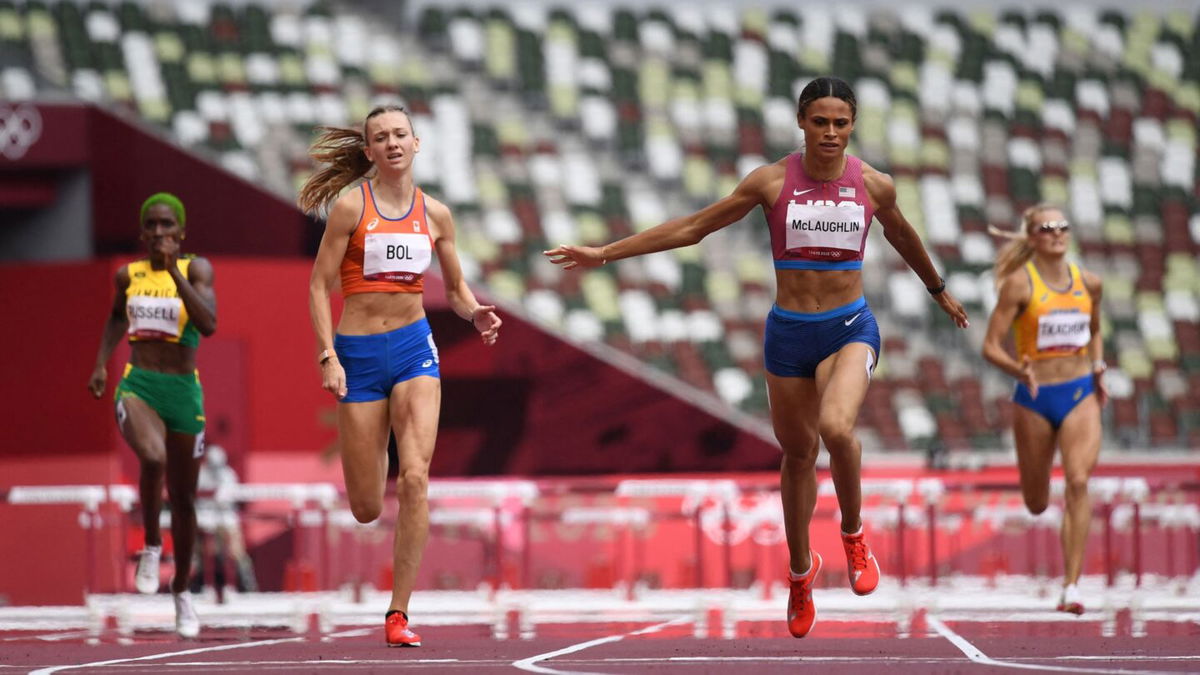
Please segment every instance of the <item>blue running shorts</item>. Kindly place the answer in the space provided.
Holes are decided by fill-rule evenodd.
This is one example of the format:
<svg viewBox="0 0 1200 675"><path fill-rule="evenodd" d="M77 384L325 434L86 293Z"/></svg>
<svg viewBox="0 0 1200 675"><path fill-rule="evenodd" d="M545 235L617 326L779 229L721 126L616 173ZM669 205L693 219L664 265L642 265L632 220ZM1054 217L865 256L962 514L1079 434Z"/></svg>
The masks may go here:
<svg viewBox="0 0 1200 675"><path fill-rule="evenodd" d="M386 399L395 384L420 376L440 377L438 352L427 319L423 318L410 324L389 332L371 335L335 335L334 349L346 373L347 393L342 402L364 402Z"/></svg>
<svg viewBox="0 0 1200 675"><path fill-rule="evenodd" d="M764 347L765 370L777 376L813 378L820 363L846 345L855 342L866 343L875 353L870 367L872 371L880 353L881 341L877 323L864 298L828 311L817 313L797 313L773 306L766 320Z"/></svg>

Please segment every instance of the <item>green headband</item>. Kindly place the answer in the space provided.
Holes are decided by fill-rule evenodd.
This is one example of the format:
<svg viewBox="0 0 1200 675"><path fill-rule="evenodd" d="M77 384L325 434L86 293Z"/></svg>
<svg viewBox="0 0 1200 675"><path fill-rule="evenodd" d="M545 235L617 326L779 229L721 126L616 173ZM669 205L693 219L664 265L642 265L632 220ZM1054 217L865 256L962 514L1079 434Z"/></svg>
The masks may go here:
<svg viewBox="0 0 1200 675"><path fill-rule="evenodd" d="M180 227L185 227L185 211L183 203L173 194L165 192L158 192L147 198L143 203L140 210L140 217L139 222L144 222L148 209L153 206L161 204L166 205L173 210Z"/></svg>

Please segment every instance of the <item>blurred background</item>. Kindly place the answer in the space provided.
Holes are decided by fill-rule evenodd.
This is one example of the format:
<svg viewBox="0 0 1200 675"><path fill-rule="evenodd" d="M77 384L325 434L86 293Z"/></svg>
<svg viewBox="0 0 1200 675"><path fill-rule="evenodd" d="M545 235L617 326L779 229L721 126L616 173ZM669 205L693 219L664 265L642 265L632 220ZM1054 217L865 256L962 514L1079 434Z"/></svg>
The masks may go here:
<svg viewBox="0 0 1200 675"><path fill-rule="evenodd" d="M229 467L246 483L340 484L333 402L320 388L306 300L308 274L323 223L295 209L296 190L314 169L306 153L316 125L357 126L376 103L401 102L410 109L421 144L415 181L454 210L464 271L474 290L499 305L506 329L495 349L482 349L470 327L453 316L435 279L425 299L443 358L444 399L434 478L526 479L544 494L550 485L617 485L619 475L737 475L768 491L779 456L769 427L761 351L763 323L774 293L767 229L760 210L693 247L568 274L547 263L540 252L559 243L605 244L727 195L746 173L799 147L795 96L816 75L834 74L855 87L859 111L850 151L895 178L900 205L973 320L969 331L957 331L874 227L863 272L867 298L880 322L884 348L858 424L869 472L947 476L1012 466L1010 380L978 356L994 294L990 270L999 246L986 227L1015 227L1021 210L1042 200L1064 205L1071 221L1075 259L1104 278L1103 312L1110 393L1101 463L1195 487L1200 427L1200 169L1196 160L1200 99L1200 14L1194 2L862 2L804 7L782 2L621 3L350 1L0 1L0 300L10 320L0 344L9 357L0 391L0 486L136 483L136 463L116 432L109 401L94 402L85 390L118 266L139 255L137 207L154 190L174 191L188 207L186 250L214 261L221 327L199 350L211 441L223 446ZM263 589L302 585L294 524L246 528L254 561L276 560ZM119 553L139 542L134 524L73 543L115 550L68 591L120 588L131 572ZM40 520L9 504L0 508L0 529L17 538L76 524L81 506L48 507ZM111 491L89 513L128 524ZM25 560L0 593L19 600ZM701 563L695 560L663 577L691 579ZM128 355L123 346L109 363L111 384ZM498 519L485 550L504 549ZM486 508L525 496L484 494ZM1195 506L1194 490L1173 503ZM505 574L493 555L492 580Z"/></svg>

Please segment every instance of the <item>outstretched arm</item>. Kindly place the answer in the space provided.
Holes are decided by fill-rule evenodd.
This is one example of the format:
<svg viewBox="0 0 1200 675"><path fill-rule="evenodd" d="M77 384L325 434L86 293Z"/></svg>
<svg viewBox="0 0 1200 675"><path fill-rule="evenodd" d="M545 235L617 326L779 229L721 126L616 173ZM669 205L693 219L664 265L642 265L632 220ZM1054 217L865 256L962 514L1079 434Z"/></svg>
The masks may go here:
<svg viewBox="0 0 1200 675"><path fill-rule="evenodd" d="M1014 359L1003 346L1003 340L1014 320L1019 315L1028 299L1030 292L1028 278L1019 271L1010 275L1002 281L999 289L997 303L991 314L983 343L982 354L985 359L1004 372L1025 384L1034 398L1037 396L1038 384L1033 374L1032 363L1028 356L1023 357L1021 361Z"/></svg>
<svg viewBox="0 0 1200 675"><path fill-rule="evenodd" d="M543 253L555 264L563 265L565 269L597 267L612 261L696 244L709 234L740 220L756 206L765 203L766 187L772 176L771 164L757 169L744 178L731 194L693 214L668 220L652 228L601 247L562 245Z"/></svg>
<svg viewBox="0 0 1200 675"><path fill-rule="evenodd" d="M445 287L448 302L455 313L460 317L471 322L474 327L480 334L484 344L491 345L496 342L502 322L492 305L481 305L476 298L466 282L456 250L456 232L452 216L448 207L436 199L426 196L427 211L431 220L435 227L435 245Z"/></svg>
<svg viewBox="0 0 1200 675"><path fill-rule="evenodd" d="M876 205L875 216L883 226L885 237L906 263L919 277L943 311L951 317L961 329L969 325L968 317L961 304L945 288L944 281L937 272L918 234L902 213L897 203L895 186L890 177L871 169L865 169L864 178L870 196Z"/></svg>
<svg viewBox="0 0 1200 675"><path fill-rule="evenodd" d="M362 207L361 192L354 190L339 198L331 209L313 266L310 278L309 297L310 318L317 338L318 352L332 355L319 362L322 375L322 387L340 399L347 394L344 370L333 351L333 324L330 300L330 291L337 282L340 266L358 219Z"/></svg>
<svg viewBox="0 0 1200 675"><path fill-rule="evenodd" d="M107 363L117 344L128 328L128 318L126 314L126 291L130 282L127 266L122 265L114 276L115 293L112 307L106 320L94 367L88 383L88 389L96 399L100 398L104 393L107 377Z"/></svg>
<svg viewBox="0 0 1200 675"><path fill-rule="evenodd" d="M1101 316L1102 282L1098 276L1083 269L1081 274L1092 301L1092 309L1090 322L1091 338L1089 345L1088 352L1092 359L1092 368L1098 402L1102 407L1108 402L1109 394L1103 376L1107 369L1104 352L1104 343L1101 331Z"/></svg>

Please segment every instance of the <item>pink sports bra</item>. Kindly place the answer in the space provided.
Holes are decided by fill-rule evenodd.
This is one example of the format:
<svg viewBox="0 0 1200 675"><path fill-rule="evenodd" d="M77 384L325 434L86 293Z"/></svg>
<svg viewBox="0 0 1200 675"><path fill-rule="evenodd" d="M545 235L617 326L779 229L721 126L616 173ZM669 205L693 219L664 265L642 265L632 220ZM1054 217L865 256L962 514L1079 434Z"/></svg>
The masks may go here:
<svg viewBox="0 0 1200 675"><path fill-rule="evenodd" d="M874 215L863 178L861 159L847 154L843 174L835 180L826 182L811 179L804 170L802 153L792 153L787 159L784 183L776 203L767 212L775 269L815 269L828 270L861 269L868 231Z"/></svg>

